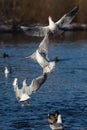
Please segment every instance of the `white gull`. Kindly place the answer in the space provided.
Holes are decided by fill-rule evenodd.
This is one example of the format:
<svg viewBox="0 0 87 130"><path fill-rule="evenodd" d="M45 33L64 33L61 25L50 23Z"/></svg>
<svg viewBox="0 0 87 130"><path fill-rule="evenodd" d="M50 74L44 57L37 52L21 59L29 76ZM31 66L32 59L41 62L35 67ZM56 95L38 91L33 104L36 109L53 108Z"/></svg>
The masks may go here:
<svg viewBox="0 0 87 130"><path fill-rule="evenodd" d="M46 33L45 37L44 37L36 51L31 55L26 58L28 58L32 59L37 62L39 63L39 64L43 69L43 73L49 73L54 71L55 67L55 61L50 61L49 57L48 59L48 54L49 40L49 35L47 34Z"/></svg>
<svg viewBox="0 0 87 130"><path fill-rule="evenodd" d="M26 34L34 36L45 36L46 33L53 33L54 34L55 33L59 35L60 35L64 32L63 27L64 27L71 23L75 17L79 9L78 5L77 7L76 5L71 11L67 13L61 18L56 22L55 22L51 19L53 18L49 16L48 18L49 24L48 26L38 26L40 25L36 26L29 27L23 26L21 26L21 28Z"/></svg>
<svg viewBox="0 0 87 130"><path fill-rule="evenodd" d="M26 78L23 82L23 84L22 88L19 89L18 84L18 80L16 77L14 80L13 85L16 96L16 98L19 98L19 101L22 102L29 101L30 97L31 94L37 92L45 81L46 81L47 77L47 74L45 73L40 76L32 80L31 84L28 86L26 83Z"/></svg>

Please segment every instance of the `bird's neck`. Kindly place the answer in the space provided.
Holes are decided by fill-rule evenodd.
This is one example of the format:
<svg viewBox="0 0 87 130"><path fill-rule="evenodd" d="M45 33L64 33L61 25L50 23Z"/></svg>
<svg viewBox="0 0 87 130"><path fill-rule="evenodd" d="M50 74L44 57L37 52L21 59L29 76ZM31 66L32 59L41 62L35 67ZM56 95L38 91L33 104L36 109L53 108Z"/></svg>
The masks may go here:
<svg viewBox="0 0 87 130"><path fill-rule="evenodd" d="M50 17L49 19L49 27L50 31L52 31L56 30L56 26L54 22Z"/></svg>

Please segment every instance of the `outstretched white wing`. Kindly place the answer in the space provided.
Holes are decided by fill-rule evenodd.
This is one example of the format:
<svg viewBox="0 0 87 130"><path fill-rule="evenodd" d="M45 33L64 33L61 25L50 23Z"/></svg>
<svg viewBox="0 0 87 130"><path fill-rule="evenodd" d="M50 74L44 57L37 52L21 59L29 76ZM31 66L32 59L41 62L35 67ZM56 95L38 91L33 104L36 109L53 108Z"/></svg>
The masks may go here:
<svg viewBox="0 0 87 130"><path fill-rule="evenodd" d="M58 34L62 33L61 29L64 29L62 28L68 24L70 24L75 17L77 13L77 12L79 9L78 5L77 7L76 5L70 12L66 14L56 22L54 22L51 20L49 21L49 25L47 26L38 26L40 25L36 26L30 27L32 26L29 27L21 26L21 29L27 34L31 36L42 36L42 37L46 35L46 34L50 32L54 32L54 34L56 30L57 34Z"/></svg>
<svg viewBox="0 0 87 130"><path fill-rule="evenodd" d="M37 78L32 80L30 87L30 91L32 91L32 93L33 93L39 90L42 85L46 80L47 78L47 74L45 73L43 74Z"/></svg>
<svg viewBox="0 0 87 130"><path fill-rule="evenodd" d="M39 51L43 52L48 55L48 51L49 41L48 34L46 34L44 38L41 42L38 48L39 50Z"/></svg>
<svg viewBox="0 0 87 130"><path fill-rule="evenodd" d="M76 5L70 12L66 14L60 19L55 23L58 27L64 27L66 25L70 24L72 22L76 15L79 9L78 5L77 7Z"/></svg>
<svg viewBox="0 0 87 130"><path fill-rule="evenodd" d="M36 62L37 62L36 56L36 52L34 52L34 53L27 57L26 58L33 60Z"/></svg>
<svg viewBox="0 0 87 130"><path fill-rule="evenodd" d="M37 61L37 57L36 54L37 52L36 51L39 50L39 52L44 53L47 60L49 60L48 57L48 51L49 41L48 34L46 34L44 38L41 42L38 48L33 54L25 58L29 58L35 61Z"/></svg>
<svg viewBox="0 0 87 130"><path fill-rule="evenodd" d="M36 26L30 27L32 26L28 27L24 26L19 27L28 35L31 36L37 36L38 38L38 36L42 37L46 36L44 35L49 32L49 26L41 26L40 25Z"/></svg>

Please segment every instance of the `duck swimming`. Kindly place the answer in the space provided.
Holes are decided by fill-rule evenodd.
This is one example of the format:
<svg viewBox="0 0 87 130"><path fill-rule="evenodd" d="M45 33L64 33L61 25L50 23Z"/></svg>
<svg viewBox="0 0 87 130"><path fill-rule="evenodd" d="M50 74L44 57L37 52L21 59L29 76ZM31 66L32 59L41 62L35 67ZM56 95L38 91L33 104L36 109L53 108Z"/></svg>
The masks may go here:
<svg viewBox="0 0 87 130"><path fill-rule="evenodd" d="M49 125L52 130L63 130L64 129L63 126L61 115L58 111L56 111L52 114L49 114L48 117L48 121Z"/></svg>

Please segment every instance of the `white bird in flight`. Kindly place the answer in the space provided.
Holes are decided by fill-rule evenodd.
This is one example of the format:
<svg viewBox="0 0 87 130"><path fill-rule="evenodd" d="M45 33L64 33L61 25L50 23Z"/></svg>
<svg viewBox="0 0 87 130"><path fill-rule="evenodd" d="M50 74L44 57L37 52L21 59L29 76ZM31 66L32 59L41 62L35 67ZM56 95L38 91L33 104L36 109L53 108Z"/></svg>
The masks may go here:
<svg viewBox="0 0 87 130"><path fill-rule="evenodd" d="M23 82L23 84L22 88L19 89L18 84L18 79L16 78L14 79L13 84L14 89L16 96L16 98L19 98L19 101L23 103L23 102L28 101L29 101L30 97L31 94L37 92L45 81L46 81L47 77L47 74L45 73L40 76L32 80L31 84L28 86L26 83L26 78Z"/></svg>
<svg viewBox="0 0 87 130"><path fill-rule="evenodd" d="M13 85L16 96L16 98L19 98L19 101L24 100L25 101L29 99L30 98L25 91L25 87L24 89L25 85L24 87L24 82L23 80L23 84L22 88L19 88L18 85L18 78L15 78L13 82ZM24 97L24 98L23 99L23 97Z"/></svg>
<svg viewBox="0 0 87 130"><path fill-rule="evenodd" d="M43 73L50 73L54 71L55 67L55 61L51 61L47 59L45 53L41 52L38 50L36 52L36 57L37 61L39 64L43 69Z"/></svg>
<svg viewBox="0 0 87 130"><path fill-rule="evenodd" d="M38 49L42 52L45 53L45 54L48 59L48 54L49 40L49 35L47 33L41 42L37 49ZM37 61L36 56L36 50L33 54L25 58L29 58L35 61Z"/></svg>
<svg viewBox="0 0 87 130"><path fill-rule="evenodd" d="M26 58L28 58L32 59L37 62L38 62L41 67L43 68L43 73L49 73L54 71L55 67L55 61L50 61L48 57L48 53L49 41L49 37L48 36L50 35L46 34L44 38L41 42L39 46L35 52L31 55Z"/></svg>
<svg viewBox="0 0 87 130"><path fill-rule="evenodd" d="M21 26L21 28L26 34L34 36L45 36L46 33L51 33L60 35L64 32L63 28L72 22L76 15L79 9L79 8L80 7L76 6L68 13L67 13L61 18L56 22L55 22L51 19L53 18L49 16L48 18L49 24L48 26L38 26L40 25L36 26L29 27L23 26Z"/></svg>

